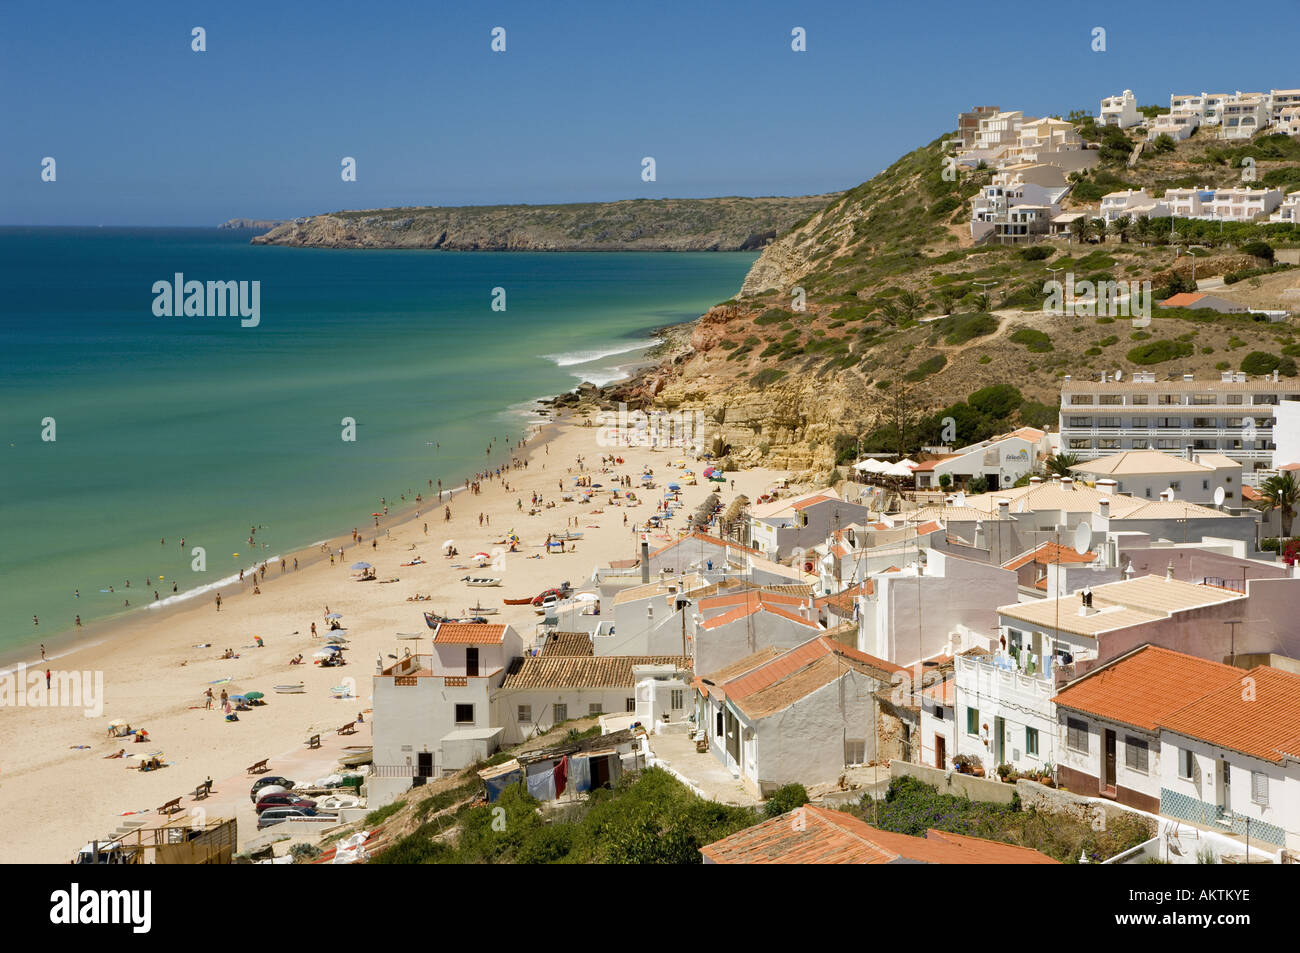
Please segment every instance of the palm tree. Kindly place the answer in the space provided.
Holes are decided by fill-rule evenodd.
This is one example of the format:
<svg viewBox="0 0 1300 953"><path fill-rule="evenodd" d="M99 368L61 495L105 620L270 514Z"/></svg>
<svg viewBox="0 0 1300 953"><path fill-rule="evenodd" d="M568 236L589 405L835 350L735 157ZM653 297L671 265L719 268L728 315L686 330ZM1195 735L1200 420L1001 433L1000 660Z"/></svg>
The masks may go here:
<svg viewBox="0 0 1300 953"><path fill-rule="evenodd" d="M1282 537L1289 537L1291 533L1292 523L1297 513L1297 507L1300 503L1300 487L1291 471L1286 472L1269 478L1262 483L1259 488L1261 500L1265 505L1266 511L1278 509L1281 517Z"/></svg>
<svg viewBox="0 0 1300 953"><path fill-rule="evenodd" d="M1126 215L1121 215L1112 222L1109 228L1110 233L1118 236L1121 244L1128 244L1129 234L1133 227L1133 222L1130 216Z"/></svg>
<svg viewBox="0 0 1300 953"><path fill-rule="evenodd" d="M1086 244L1090 240L1092 231L1092 224L1085 211L1075 222L1072 227L1075 239L1081 244Z"/></svg>
<svg viewBox="0 0 1300 953"><path fill-rule="evenodd" d="M1054 476L1063 477L1071 476L1070 468L1079 462L1078 454L1064 453L1048 457L1043 463L1048 473Z"/></svg>

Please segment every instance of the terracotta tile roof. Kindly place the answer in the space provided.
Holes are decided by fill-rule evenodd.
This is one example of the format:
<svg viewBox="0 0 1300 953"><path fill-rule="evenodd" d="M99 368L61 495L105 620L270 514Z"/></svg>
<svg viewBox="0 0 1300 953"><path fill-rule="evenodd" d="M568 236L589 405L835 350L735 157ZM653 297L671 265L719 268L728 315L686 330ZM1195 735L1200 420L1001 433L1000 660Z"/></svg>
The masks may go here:
<svg viewBox="0 0 1300 953"><path fill-rule="evenodd" d="M1086 675L1057 694L1053 700L1058 707L1078 711L1152 732L1172 713L1205 696L1206 692L1222 686L1235 686L1240 690L1241 671L1231 666L1154 646L1147 645Z"/></svg>
<svg viewBox="0 0 1300 953"><path fill-rule="evenodd" d="M689 673L692 663L690 657L670 656L612 656L590 657L566 656L542 656L538 657L517 657L510 662L500 689L565 688L633 688L633 667L637 665L675 665Z"/></svg>
<svg viewBox="0 0 1300 953"><path fill-rule="evenodd" d="M1225 748L1279 764L1285 756L1300 759L1300 675L1267 666L1258 666L1246 672L1233 668L1234 677L1216 687L1202 683L1201 697L1182 708L1159 719L1160 727Z"/></svg>
<svg viewBox="0 0 1300 953"><path fill-rule="evenodd" d="M590 635L585 632L553 632L548 635L540 653L541 657L588 657L593 656L594 652Z"/></svg>
<svg viewBox="0 0 1300 953"><path fill-rule="evenodd" d="M723 539L698 532L693 532L651 552L651 556L659 555L689 540L693 540L711 543L715 545L740 552L756 555L763 555L759 550L744 546L734 541Z"/></svg>
<svg viewBox="0 0 1300 953"><path fill-rule="evenodd" d="M696 606L702 613L720 609L728 609L763 602L775 605L798 606L806 601L806 594L801 599L800 594L768 591L757 589L748 589L744 591L713 596L700 599Z"/></svg>
<svg viewBox="0 0 1300 953"><path fill-rule="evenodd" d="M1196 302L1206 296L1202 293L1189 293L1185 292L1176 294L1169 298L1159 302L1160 307L1177 308L1187 308L1192 306Z"/></svg>
<svg viewBox="0 0 1300 953"><path fill-rule="evenodd" d="M1060 545L1050 540L1034 549L1015 557L1002 565L1003 569L1016 570L1032 562L1044 565L1053 565L1059 563L1090 563L1097 557L1095 552L1080 554L1072 547Z"/></svg>
<svg viewBox="0 0 1300 953"><path fill-rule="evenodd" d="M977 864L1052 864L1057 862L1037 851L981 839L929 830L924 838L878 830L850 814L809 804L795 811L750 827L699 849L706 858L715 863L746 864L882 864L903 862Z"/></svg>
<svg viewBox="0 0 1300 953"><path fill-rule="evenodd" d="M1243 500L1253 501L1257 501L1262 498L1260 493L1252 487L1244 485L1241 488L1241 495Z"/></svg>
<svg viewBox="0 0 1300 953"><path fill-rule="evenodd" d="M721 690L721 694L750 718L761 718L784 709L817 689L829 684L844 673L846 666L878 678L888 683L894 673L904 671L900 666L864 653L823 636L819 636L725 680L718 671L705 676ZM715 698L720 693L710 691Z"/></svg>
<svg viewBox="0 0 1300 953"><path fill-rule="evenodd" d="M816 598L814 604L818 607L832 607L852 615L854 608L854 600L857 595L874 595L874 582L870 578L862 583L848 587L840 592Z"/></svg>
<svg viewBox="0 0 1300 953"><path fill-rule="evenodd" d="M434 635L433 642L437 644L502 644L507 625L499 624L450 623L440 623Z"/></svg>
<svg viewBox="0 0 1300 953"><path fill-rule="evenodd" d="M714 698L726 697L721 687L726 681L757 668L761 665L778 657L783 654L783 650L772 645L736 661L713 672L696 676L691 685L699 691Z"/></svg>
<svg viewBox="0 0 1300 953"><path fill-rule="evenodd" d="M735 608L701 622L700 627L706 630L711 630L734 623L757 613L771 614L813 629L819 629L820 625L816 620L805 618L795 612L774 604L769 599L740 605Z"/></svg>
<svg viewBox="0 0 1300 953"><path fill-rule="evenodd" d="M825 502L842 502L836 497L819 494L810 498L804 499L791 503L791 508L798 511L817 504Z"/></svg>

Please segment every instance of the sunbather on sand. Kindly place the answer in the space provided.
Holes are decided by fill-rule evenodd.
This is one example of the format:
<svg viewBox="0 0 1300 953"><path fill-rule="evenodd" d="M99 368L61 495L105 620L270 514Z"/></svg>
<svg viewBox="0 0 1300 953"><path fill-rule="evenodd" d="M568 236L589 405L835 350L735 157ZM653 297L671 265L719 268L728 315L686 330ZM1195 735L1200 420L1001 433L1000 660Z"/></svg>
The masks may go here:
<svg viewBox="0 0 1300 953"><path fill-rule="evenodd" d="M107 759L119 759L125 757L125 749L120 749L117 753L110 754L104 757Z"/></svg>

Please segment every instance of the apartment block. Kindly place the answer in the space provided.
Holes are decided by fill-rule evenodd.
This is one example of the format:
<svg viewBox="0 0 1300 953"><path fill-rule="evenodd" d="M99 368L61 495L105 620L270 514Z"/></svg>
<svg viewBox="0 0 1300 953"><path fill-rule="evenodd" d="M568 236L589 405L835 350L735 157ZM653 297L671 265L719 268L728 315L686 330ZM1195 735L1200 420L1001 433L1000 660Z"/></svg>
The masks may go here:
<svg viewBox="0 0 1300 953"><path fill-rule="evenodd" d="M1092 381L1065 379L1061 396L1060 429L1062 450L1087 460L1122 450L1151 448L1174 453L1218 452L1242 465L1242 482L1253 486L1263 477L1256 472L1273 468L1275 412L1281 400L1300 400L1300 382L1280 380L1275 376L1248 380L1242 372L1224 372L1219 380L1195 380L1190 374L1172 381L1157 381L1151 372L1138 372L1128 381L1108 380Z"/></svg>

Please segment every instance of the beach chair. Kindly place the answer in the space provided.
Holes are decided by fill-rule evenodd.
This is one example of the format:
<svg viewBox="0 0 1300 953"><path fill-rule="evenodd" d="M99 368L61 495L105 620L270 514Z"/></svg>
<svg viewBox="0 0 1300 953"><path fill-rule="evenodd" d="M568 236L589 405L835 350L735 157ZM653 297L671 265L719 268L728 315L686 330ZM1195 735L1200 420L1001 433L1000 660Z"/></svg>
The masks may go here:
<svg viewBox="0 0 1300 953"><path fill-rule="evenodd" d="M246 770L248 774L257 774L264 773L268 770L268 763L269 759L264 759L249 766Z"/></svg>
<svg viewBox="0 0 1300 953"><path fill-rule="evenodd" d="M157 808L157 813L167 815L177 811L181 810L180 805L181 797L176 797Z"/></svg>
<svg viewBox="0 0 1300 953"><path fill-rule="evenodd" d="M340 735L347 735L355 733L356 727L355 729L356 722L352 721L339 728L336 733Z"/></svg>
<svg viewBox="0 0 1300 953"><path fill-rule="evenodd" d="M320 735L318 734L314 734L305 742L306 746L312 749L316 749L321 746Z"/></svg>
<svg viewBox="0 0 1300 953"><path fill-rule="evenodd" d="M206 798L211 794L212 781L209 779L199 784L195 789L192 796L194 800L201 800Z"/></svg>

